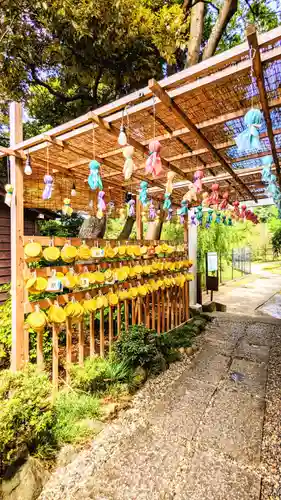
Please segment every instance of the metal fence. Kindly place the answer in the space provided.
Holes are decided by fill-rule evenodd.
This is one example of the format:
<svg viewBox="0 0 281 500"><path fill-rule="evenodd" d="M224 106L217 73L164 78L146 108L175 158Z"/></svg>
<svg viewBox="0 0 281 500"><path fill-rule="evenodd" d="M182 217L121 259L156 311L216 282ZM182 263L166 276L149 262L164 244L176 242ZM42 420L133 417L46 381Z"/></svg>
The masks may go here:
<svg viewBox="0 0 281 500"><path fill-rule="evenodd" d="M248 247L244 247L242 248L237 248L232 250L232 276L233 274L234 269L235 270L239 271L244 274L249 274L251 273L251 269L252 253L250 248Z"/></svg>

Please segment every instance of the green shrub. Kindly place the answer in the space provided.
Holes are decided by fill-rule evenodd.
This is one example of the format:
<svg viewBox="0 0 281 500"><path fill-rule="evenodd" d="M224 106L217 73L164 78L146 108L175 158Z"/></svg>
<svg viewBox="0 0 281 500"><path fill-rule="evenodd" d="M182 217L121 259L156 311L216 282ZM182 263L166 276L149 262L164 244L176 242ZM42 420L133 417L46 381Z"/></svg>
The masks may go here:
<svg viewBox="0 0 281 500"><path fill-rule="evenodd" d="M33 454L45 454L45 450L51 448L55 443L53 432L53 425L55 416L51 401L51 393L52 387L46 374L40 373L32 366L28 366L24 371L13 373L8 370L2 371L0 375L0 457L2 474L8 466L12 465L28 453Z"/></svg>
<svg viewBox="0 0 281 500"><path fill-rule="evenodd" d="M83 366L77 365L72 365L70 368L70 372L71 384L74 389L92 393L96 393L105 391L109 385L119 382L131 382L133 375L133 373L130 367L124 362L115 361L112 357L104 358L96 357L86 359Z"/></svg>
<svg viewBox="0 0 281 500"><path fill-rule="evenodd" d="M8 366L10 357L12 337L11 332L12 308L11 297L3 303L0 307L0 364L6 367Z"/></svg>
<svg viewBox="0 0 281 500"><path fill-rule="evenodd" d="M142 325L135 325L129 327L127 331L123 331L114 345L114 350L117 360L124 363L134 369L139 366L142 366L149 369L152 365L154 360L159 353L156 340L156 333Z"/></svg>
<svg viewBox="0 0 281 500"><path fill-rule="evenodd" d="M280 227L276 229L272 237L272 245L274 256L277 257L281 254L281 227Z"/></svg>
<svg viewBox="0 0 281 500"><path fill-rule="evenodd" d="M54 432L56 439L59 444L80 441L94 434L94 429L89 424L89 419L97 419L100 415L100 402L98 398L91 395L72 391L63 391L58 394L55 404L56 422L54 428Z"/></svg>

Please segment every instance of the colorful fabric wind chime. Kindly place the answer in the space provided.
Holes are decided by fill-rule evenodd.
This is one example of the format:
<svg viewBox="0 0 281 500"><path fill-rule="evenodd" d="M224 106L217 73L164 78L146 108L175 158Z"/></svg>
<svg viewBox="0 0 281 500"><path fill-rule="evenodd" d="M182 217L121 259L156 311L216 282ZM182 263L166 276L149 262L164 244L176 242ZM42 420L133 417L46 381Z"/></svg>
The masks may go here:
<svg viewBox="0 0 281 500"><path fill-rule="evenodd" d="M271 167L273 163L273 158L270 154L261 159L263 167L262 174L262 181L267 187L268 195L272 197L275 204L278 210L278 217L281 218L281 193L278 183L277 185L277 180L276 175L272 174Z"/></svg>
<svg viewBox="0 0 281 500"><path fill-rule="evenodd" d="M94 190L98 189L101 190L103 189L103 185L102 180L100 174L100 164L95 158L95 126L93 126L92 133L93 133L92 140L92 152L93 160L90 161L89 165L90 173L88 177L88 182L90 189L94 191Z"/></svg>
<svg viewBox="0 0 281 500"><path fill-rule="evenodd" d="M47 200L51 199L53 188L53 178L50 174L49 171L49 146L47 146L47 156L46 160L47 166L47 173L44 177L44 181L45 187L42 194L42 198L43 200Z"/></svg>
<svg viewBox="0 0 281 500"><path fill-rule="evenodd" d="M254 52L251 46L249 52L251 63L251 108L246 114L244 118L244 122L247 128L234 139L237 145L238 150L242 152L253 151L257 150L261 148L261 144L259 136L259 130L261 127L262 118L262 114L260 110L254 107L254 73L253 64Z"/></svg>
<svg viewBox="0 0 281 500"><path fill-rule="evenodd" d="M151 174L153 177L157 177L162 173L163 169L160 155L161 145L159 141L155 139L156 135L156 114L155 99L153 96L153 119L154 117L153 126L154 127L153 134L153 140L149 144L149 155L146 161L145 171L147 175Z"/></svg>

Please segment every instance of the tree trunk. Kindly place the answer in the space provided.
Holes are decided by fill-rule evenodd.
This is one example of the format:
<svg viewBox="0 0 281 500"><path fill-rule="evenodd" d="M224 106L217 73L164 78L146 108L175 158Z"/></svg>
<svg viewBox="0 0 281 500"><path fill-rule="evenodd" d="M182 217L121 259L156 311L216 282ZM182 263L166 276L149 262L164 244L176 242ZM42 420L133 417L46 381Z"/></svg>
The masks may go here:
<svg viewBox="0 0 281 500"><path fill-rule="evenodd" d="M135 217L127 217L126 221L122 230L117 239L120 240L128 240L130 236L135 220Z"/></svg>
<svg viewBox="0 0 281 500"><path fill-rule="evenodd" d="M85 219L80 229L79 234L79 238L84 239L92 239L103 238L106 228L106 218L105 216L100 219L94 216L93 216L86 219Z"/></svg>
<svg viewBox="0 0 281 500"><path fill-rule="evenodd" d="M211 34L203 52L203 56L202 59L204 60L214 55L215 52L225 29L230 20L233 16L237 10L238 6L238 0L225 0L222 6L215 24L212 30Z"/></svg>
<svg viewBox="0 0 281 500"><path fill-rule="evenodd" d="M194 5L191 9L190 26L190 39L188 45L188 52L187 57L186 66L191 66L199 62L200 52L200 48L202 40L203 31L204 23L204 12L205 6L204 2L200 1Z"/></svg>
<svg viewBox="0 0 281 500"><path fill-rule="evenodd" d="M149 222L147 230L145 237L146 240L159 240L160 238L161 233L163 224L163 218L161 217L159 221L153 221Z"/></svg>

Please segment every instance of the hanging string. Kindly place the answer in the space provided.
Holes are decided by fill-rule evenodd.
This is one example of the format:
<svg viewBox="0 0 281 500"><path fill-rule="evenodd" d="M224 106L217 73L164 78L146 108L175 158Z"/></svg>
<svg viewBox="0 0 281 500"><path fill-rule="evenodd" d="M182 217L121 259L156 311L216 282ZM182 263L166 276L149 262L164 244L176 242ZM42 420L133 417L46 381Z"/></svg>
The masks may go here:
<svg viewBox="0 0 281 500"><path fill-rule="evenodd" d="M10 164L8 156L7 159L7 184L10 184Z"/></svg>
<svg viewBox="0 0 281 500"><path fill-rule="evenodd" d="M253 49L251 45L249 49L249 54L251 62L250 74L251 80L251 108L255 107L254 106L254 70L253 63L256 51L256 49Z"/></svg>
<svg viewBox="0 0 281 500"><path fill-rule="evenodd" d="M47 145L47 156L46 154L47 158L47 175L49 175L49 145Z"/></svg>
<svg viewBox="0 0 281 500"><path fill-rule="evenodd" d="M95 161L96 153L95 138L95 126L93 126L92 133L92 156Z"/></svg>
<svg viewBox="0 0 281 500"><path fill-rule="evenodd" d="M153 125L153 137L155 140L156 134L156 109L155 96L153 96Z"/></svg>

